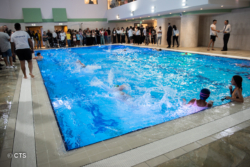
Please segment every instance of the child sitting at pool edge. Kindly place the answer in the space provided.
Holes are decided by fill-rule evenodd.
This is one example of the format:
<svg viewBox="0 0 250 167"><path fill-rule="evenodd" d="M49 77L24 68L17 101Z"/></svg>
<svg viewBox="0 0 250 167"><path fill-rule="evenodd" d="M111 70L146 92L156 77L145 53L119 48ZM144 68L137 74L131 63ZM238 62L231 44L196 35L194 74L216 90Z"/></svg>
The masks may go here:
<svg viewBox="0 0 250 167"><path fill-rule="evenodd" d="M236 87L235 88L233 91L232 86L229 86L231 97L229 96L226 97L226 99L231 99L229 100L243 103L244 101L244 99L242 93L242 82L243 80L241 76L237 75L236 75L232 77L231 84Z"/></svg>
<svg viewBox="0 0 250 167"><path fill-rule="evenodd" d="M213 106L213 102L211 101L207 103L206 101L209 97L210 95L210 91L207 89L202 89L200 93L200 98L199 100L195 99L193 99L186 105L191 105L197 108L197 112L200 111L210 108ZM183 99L184 105L186 104L186 99Z"/></svg>
<svg viewBox="0 0 250 167"><path fill-rule="evenodd" d="M40 60L44 58L43 57L40 53L40 52L35 55L37 56L32 59Z"/></svg>

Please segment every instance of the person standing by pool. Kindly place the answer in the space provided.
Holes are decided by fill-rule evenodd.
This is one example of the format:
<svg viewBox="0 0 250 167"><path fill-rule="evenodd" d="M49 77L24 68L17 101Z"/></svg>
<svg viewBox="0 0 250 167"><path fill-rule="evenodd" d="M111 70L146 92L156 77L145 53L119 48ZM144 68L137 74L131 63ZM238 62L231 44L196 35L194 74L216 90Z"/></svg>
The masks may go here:
<svg viewBox="0 0 250 167"><path fill-rule="evenodd" d="M116 38L117 32L115 28L114 28L112 32L113 38L113 43L116 43Z"/></svg>
<svg viewBox="0 0 250 167"><path fill-rule="evenodd" d="M108 35L108 42L106 43L111 43L111 33L110 28L109 26L107 31Z"/></svg>
<svg viewBox="0 0 250 167"><path fill-rule="evenodd" d="M224 33L224 38L223 36L224 44L223 49L220 51L227 51L228 49L228 47L227 47L230 36L231 29L231 25L230 25L228 20L225 20L224 24L225 24L224 28L220 32Z"/></svg>
<svg viewBox="0 0 250 167"><path fill-rule="evenodd" d="M211 106L213 106L213 102L211 101L207 103L206 101L209 97L210 95L210 91L207 89L202 89L200 92L200 98L199 100L195 99L192 99L187 105L194 107L196 113L197 112L213 107ZM186 99L183 99L183 104L186 105Z"/></svg>
<svg viewBox="0 0 250 167"><path fill-rule="evenodd" d="M138 44L139 46L140 42L140 40L141 36L140 33L140 29L141 28L137 27L136 36L136 41Z"/></svg>
<svg viewBox="0 0 250 167"><path fill-rule="evenodd" d="M41 33L40 35L39 30L37 30L37 33L35 35L35 39L37 47L38 50L39 47L39 45L41 50Z"/></svg>
<svg viewBox="0 0 250 167"><path fill-rule="evenodd" d="M158 35L157 38L157 45L158 47L158 42L159 44L159 41L161 46L162 34L161 26L160 26L158 31L157 34Z"/></svg>
<svg viewBox="0 0 250 167"><path fill-rule="evenodd" d="M4 59L5 65L6 63L6 68L13 68L12 59L11 47L10 42L10 36L6 33L4 33L4 29L2 25L0 28L0 48L2 53L1 54ZM8 65L10 62L10 66Z"/></svg>
<svg viewBox="0 0 250 167"><path fill-rule="evenodd" d="M176 26L177 25L173 25L173 33L174 31L173 40L173 48L176 40L177 43L177 47L179 47L178 36L179 38L179 31Z"/></svg>
<svg viewBox="0 0 250 167"><path fill-rule="evenodd" d="M122 43L120 41L120 32L121 34L120 29L118 26L117 31L117 39L118 43Z"/></svg>
<svg viewBox="0 0 250 167"><path fill-rule="evenodd" d="M229 86L231 97L229 96L226 97L226 99L230 99L229 100L243 103L244 101L244 99L242 93L242 82L243 80L241 76L237 75L236 75L232 77L231 84L236 87L235 88L233 91L232 86Z"/></svg>
<svg viewBox="0 0 250 167"><path fill-rule="evenodd" d="M128 32L129 40L130 40L130 44L133 44L133 33L132 26L130 26L130 28Z"/></svg>
<svg viewBox="0 0 250 167"><path fill-rule="evenodd" d="M212 44L212 50L214 50L214 44L216 40L216 37L218 37L217 34L217 32L221 32L218 30L216 30L216 26L217 20L213 20L213 24L211 24L210 29L210 40L207 51L211 50L210 49L210 45Z"/></svg>
<svg viewBox="0 0 250 167"><path fill-rule="evenodd" d="M101 44L105 45L104 34L104 32L102 28L100 31L101 40Z"/></svg>
<svg viewBox="0 0 250 167"><path fill-rule="evenodd" d="M71 47L71 35L69 31L67 31L66 37L67 39L68 47Z"/></svg>
<svg viewBox="0 0 250 167"><path fill-rule="evenodd" d="M171 40L173 29L170 23L168 23L168 28L167 35L167 39L168 47L166 48L170 48L171 46Z"/></svg>
<svg viewBox="0 0 250 167"><path fill-rule="evenodd" d="M33 45L32 41L27 33L23 31L21 31L21 26L19 23L15 23L14 28L15 26L16 31L11 37L11 43L12 55L15 55L14 48L16 48L16 53L20 61L22 71L24 75L24 78L27 79L25 64L25 60L26 61L28 62L28 66L30 73L29 73L32 78L34 78L34 76L32 72L33 67L32 62L32 53L34 53Z"/></svg>
<svg viewBox="0 0 250 167"><path fill-rule="evenodd" d="M125 33L124 28L122 28L121 31L121 43L125 43L125 35L126 31Z"/></svg>

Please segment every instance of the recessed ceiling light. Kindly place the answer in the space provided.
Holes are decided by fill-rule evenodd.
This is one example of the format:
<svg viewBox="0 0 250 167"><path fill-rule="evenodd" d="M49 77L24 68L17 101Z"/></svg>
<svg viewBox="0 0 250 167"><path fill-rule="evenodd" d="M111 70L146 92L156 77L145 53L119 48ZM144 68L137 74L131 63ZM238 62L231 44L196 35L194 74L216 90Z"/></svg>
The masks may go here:
<svg viewBox="0 0 250 167"><path fill-rule="evenodd" d="M148 17L150 17L149 15Z"/></svg>
<svg viewBox="0 0 250 167"><path fill-rule="evenodd" d="M171 14L173 13L168 13Z"/></svg>
<svg viewBox="0 0 250 167"><path fill-rule="evenodd" d="M187 11L182 11L185 12Z"/></svg>
<svg viewBox="0 0 250 167"><path fill-rule="evenodd" d="M200 10L203 10L203 8L200 8Z"/></svg>
<svg viewBox="0 0 250 167"><path fill-rule="evenodd" d="M160 16L160 14L157 15Z"/></svg>
<svg viewBox="0 0 250 167"><path fill-rule="evenodd" d="M224 7L222 4L221 7Z"/></svg>
<svg viewBox="0 0 250 167"><path fill-rule="evenodd" d="M140 18L141 20L141 17Z"/></svg>

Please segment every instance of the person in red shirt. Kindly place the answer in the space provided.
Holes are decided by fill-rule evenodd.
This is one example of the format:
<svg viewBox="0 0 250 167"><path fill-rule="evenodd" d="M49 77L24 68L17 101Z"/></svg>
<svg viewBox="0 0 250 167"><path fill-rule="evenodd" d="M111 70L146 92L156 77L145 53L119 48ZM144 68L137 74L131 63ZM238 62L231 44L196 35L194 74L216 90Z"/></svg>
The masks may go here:
<svg viewBox="0 0 250 167"><path fill-rule="evenodd" d="M104 33L105 43L108 43L108 31L107 33L106 29L104 29Z"/></svg>

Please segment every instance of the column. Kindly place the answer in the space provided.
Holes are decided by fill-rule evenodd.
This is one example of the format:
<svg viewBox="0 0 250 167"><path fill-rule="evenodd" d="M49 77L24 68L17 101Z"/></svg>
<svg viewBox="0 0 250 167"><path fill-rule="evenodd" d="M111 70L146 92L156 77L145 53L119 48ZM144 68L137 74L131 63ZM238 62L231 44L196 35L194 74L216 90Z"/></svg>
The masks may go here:
<svg viewBox="0 0 250 167"><path fill-rule="evenodd" d="M180 46L183 47L197 47L198 45L198 41L199 23L199 16L197 15L183 15L181 19L181 29L180 36L181 34Z"/></svg>
<svg viewBox="0 0 250 167"><path fill-rule="evenodd" d="M159 30L160 25L162 29L162 45L167 45L167 40L166 42L167 34L167 22L166 18L158 18L157 21L157 30Z"/></svg>

